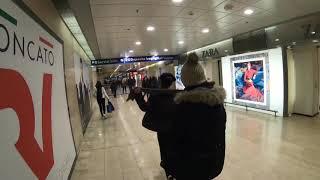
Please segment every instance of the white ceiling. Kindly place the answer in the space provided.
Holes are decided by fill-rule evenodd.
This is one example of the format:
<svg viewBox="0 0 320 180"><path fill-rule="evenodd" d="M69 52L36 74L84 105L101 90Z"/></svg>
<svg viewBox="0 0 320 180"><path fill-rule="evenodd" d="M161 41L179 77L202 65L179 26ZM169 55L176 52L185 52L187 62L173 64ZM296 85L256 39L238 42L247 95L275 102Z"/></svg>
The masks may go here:
<svg viewBox="0 0 320 180"><path fill-rule="evenodd" d="M132 48L135 52L130 56L148 55L152 52L157 51L160 55L169 54L178 54L201 47L208 44L225 39L235 35L296 17L316 12L320 10L320 0L185 0L181 3L173 3L172 0L90 0L92 14L100 52L102 58L111 58L123 56ZM248 8L255 10L251 16L246 16L243 12ZM232 11L225 11L224 6L231 3L234 7ZM152 32L146 32L146 26L153 25L156 29ZM206 34L201 33L202 28L209 28L210 32ZM143 43L139 46L134 45L137 40ZM185 41L184 46L177 43L181 40ZM169 49L168 53L163 52L164 47ZM191 10L193 15L188 15ZM139 13L135 12L138 8Z"/></svg>

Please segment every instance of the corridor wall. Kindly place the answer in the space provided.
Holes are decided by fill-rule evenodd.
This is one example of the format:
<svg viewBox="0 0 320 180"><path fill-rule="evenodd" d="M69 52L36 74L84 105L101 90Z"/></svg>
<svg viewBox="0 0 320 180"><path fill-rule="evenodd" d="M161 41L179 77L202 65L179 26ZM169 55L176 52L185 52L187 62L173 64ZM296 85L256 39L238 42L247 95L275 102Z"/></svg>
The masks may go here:
<svg viewBox="0 0 320 180"><path fill-rule="evenodd" d="M200 61L200 63L203 67L208 81L214 81L216 85L218 85L220 84L219 75L219 71L218 60L216 59L207 59L203 61Z"/></svg>
<svg viewBox="0 0 320 180"><path fill-rule="evenodd" d="M309 116L313 116L318 113L319 103L319 62L318 47L311 45L306 45L304 46L297 46L290 50L288 50L288 56L289 90L289 114L295 113Z"/></svg>

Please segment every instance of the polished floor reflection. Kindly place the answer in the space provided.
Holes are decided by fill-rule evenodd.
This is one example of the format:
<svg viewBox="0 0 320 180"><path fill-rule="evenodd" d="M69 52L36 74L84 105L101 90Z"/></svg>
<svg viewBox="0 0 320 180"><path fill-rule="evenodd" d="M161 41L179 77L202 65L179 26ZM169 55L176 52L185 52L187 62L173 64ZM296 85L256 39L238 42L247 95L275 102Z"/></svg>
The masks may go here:
<svg viewBox="0 0 320 180"><path fill-rule="evenodd" d="M253 112L246 112L242 110L228 107L227 110L228 119L227 126L227 141L226 160L223 172L217 179L222 180L320 180L320 122L319 117L310 118L302 116L295 116L288 118L276 118L272 116ZM156 138L156 134L141 127L141 122L143 114L134 102L125 102L126 96L121 96L113 100L116 110L104 120L101 119L97 109L92 120L89 125L82 143L80 153L72 176L72 180L166 180L163 170L160 167L159 151Z"/></svg>

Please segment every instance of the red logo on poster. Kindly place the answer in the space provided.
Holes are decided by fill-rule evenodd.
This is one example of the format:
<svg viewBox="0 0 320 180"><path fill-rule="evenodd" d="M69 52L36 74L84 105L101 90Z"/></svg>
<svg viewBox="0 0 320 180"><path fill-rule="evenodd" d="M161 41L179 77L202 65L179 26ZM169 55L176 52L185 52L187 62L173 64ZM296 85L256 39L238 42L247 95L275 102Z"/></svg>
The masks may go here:
<svg viewBox="0 0 320 180"><path fill-rule="evenodd" d="M0 82L1 86L0 91L0 110L10 108L14 110L18 117L20 129L19 138L15 145L18 151L32 171L37 176L39 180L45 180L50 172L54 164L52 137L51 100L52 94L52 74L44 74L43 79L42 108L42 128L43 152L34 136L35 134L35 115L32 97L29 87L21 74L14 70L4 69L0 68Z"/></svg>

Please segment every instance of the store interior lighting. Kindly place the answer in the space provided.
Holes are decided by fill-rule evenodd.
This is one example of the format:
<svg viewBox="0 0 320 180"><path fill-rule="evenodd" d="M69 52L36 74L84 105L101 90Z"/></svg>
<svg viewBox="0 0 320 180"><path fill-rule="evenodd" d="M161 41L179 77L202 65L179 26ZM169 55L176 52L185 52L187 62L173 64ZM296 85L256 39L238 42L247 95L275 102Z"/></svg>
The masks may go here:
<svg viewBox="0 0 320 180"><path fill-rule="evenodd" d="M68 27L71 32L74 36L84 51L89 58L90 60L94 60L95 58L90 47L89 46L87 41L73 13L69 13L71 12L63 14L62 13L62 17L64 21Z"/></svg>
<svg viewBox="0 0 320 180"><path fill-rule="evenodd" d="M118 70L121 66L122 65L118 65L118 66L110 76L110 78L113 77L113 76Z"/></svg>
<svg viewBox="0 0 320 180"><path fill-rule="evenodd" d="M145 69L147 69L154 66L158 64L159 62L155 63L152 64L139 69L139 71L141 71Z"/></svg>

